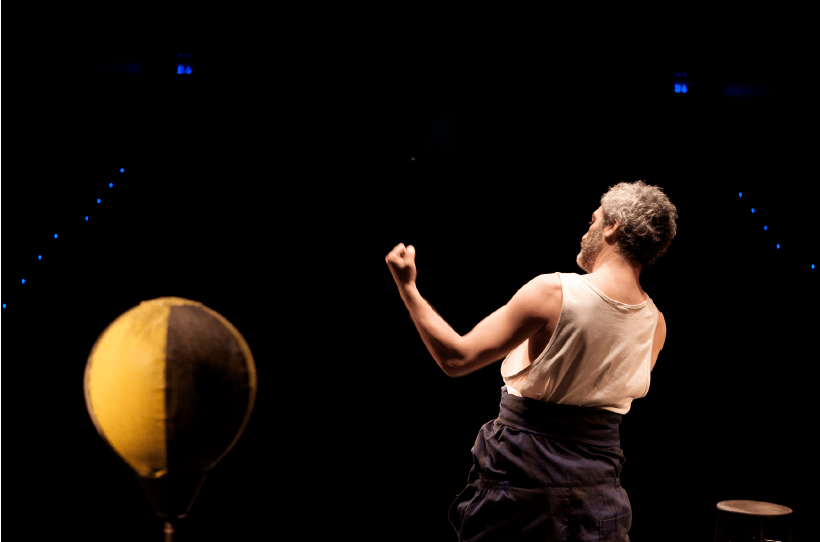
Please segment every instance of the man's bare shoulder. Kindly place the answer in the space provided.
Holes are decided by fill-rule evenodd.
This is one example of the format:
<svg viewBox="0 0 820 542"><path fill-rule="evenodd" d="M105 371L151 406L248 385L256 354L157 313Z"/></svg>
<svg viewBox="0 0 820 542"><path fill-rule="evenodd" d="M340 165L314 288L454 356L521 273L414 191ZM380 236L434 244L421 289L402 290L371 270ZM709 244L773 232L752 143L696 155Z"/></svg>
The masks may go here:
<svg viewBox="0 0 820 542"><path fill-rule="evenodd" d="M537 275L527 286L530 287L529 308L542 321L543 326L536 335L546 333L546 340L548 341L559 319L563 302L562 280L558 273ZM541 351L546 345L545 341L542 346L538 338L530 337L531 341L535 338L535 342L541 345Z"/></svg>
<svg viewBox="0 0 820 542"><path fill-rule="evenodd" d="M538 275L532 279L522 290L531 301L548 310L550 309L549 302L555 302L560 304L562 300L562 285L560 276L556 273Z"/></svg>
<svg viewBox="0 0 820 542"><path fill-rule="evenodd" d="M542 274L535 277L531 282L535 284L538 288L543 290L546 293L554 293L556 289L560 292L562 283L561 279L558 273L552 273L548 274Z"/></svg>

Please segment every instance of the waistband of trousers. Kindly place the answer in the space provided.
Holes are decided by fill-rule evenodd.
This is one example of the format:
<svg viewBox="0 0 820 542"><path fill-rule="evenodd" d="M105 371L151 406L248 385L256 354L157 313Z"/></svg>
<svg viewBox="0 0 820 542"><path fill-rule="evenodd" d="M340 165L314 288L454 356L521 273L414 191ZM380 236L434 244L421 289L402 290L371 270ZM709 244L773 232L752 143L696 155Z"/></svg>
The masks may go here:
<svg viewBox="0 0 820 542"><path fill-rule="evenodd" d="M556 439L570 440L588 445L607 447L620 445L619 428L623 415L603 409L597 409L539 401L531 398L514 396L508 393L503 385L499 415L496 421L506 426Z"/></svg>

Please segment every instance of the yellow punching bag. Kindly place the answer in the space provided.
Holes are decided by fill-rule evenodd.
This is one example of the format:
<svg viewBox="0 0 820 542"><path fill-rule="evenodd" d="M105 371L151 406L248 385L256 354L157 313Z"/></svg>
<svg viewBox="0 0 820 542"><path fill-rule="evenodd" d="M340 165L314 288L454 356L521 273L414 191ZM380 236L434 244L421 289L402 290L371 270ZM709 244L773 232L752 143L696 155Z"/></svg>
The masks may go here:
<svg viewBox="0 0 820 542"><path fill-rule="evenodd" d="M239 331L221 315L197 302L175 297L166 297L144 302L121 315L104 330L92 348L84 373L84 392L88 412L99 434L135 472L155 512L166 521L166 529L172 528L169 522L183 518L188 514L207 474L238 441L251 415L256 395L256 370L250 349Z"/></svg>

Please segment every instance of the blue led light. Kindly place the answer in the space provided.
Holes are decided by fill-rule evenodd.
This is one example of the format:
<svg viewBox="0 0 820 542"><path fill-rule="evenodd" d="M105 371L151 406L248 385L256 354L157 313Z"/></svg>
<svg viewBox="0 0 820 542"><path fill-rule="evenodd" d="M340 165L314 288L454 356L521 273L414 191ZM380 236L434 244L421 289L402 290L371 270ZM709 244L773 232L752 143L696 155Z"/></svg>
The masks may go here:
<svg viewBox="0 0 820 542"><path fill-rule="evenodd" d="M185 74L191 74L192 72L190 65L185 68Z"/></svg>
<svg viewBox="0 0 820 542"><path fill-rule="evenodd" d="M178 65L177 70L177 74L183 74L184 72L184 66L182 65Z"/></svg>
<svg viewBox="0 0 820 542"><path fill-rule="evenodd" d="M681 85L676 83L674 86L674 92L676 93L680 93L681 91Z"/></svg>
<svg viewBox="0 0 820 542"><path fill-rule="evenodd" d="M815 267L815 265L813 264L811 264L811 268L814 269ZM5 308L5 303L4 306Z"/></svg>
<svg viewBox="0 0 820 542"><path fill-rule="evenodd" d="M6 303L3 303L2 306L3 309L7 308L6 307Z"/></svg>
<svg viewBox="0 0 820 542"><path fill-rule="evenodd" d="M54 234L54 239L57 239L58 238L58 234Z"/></svg>
<svg viewBox="0 0 820 542"><path fill-rule="evenodd" d="M739 197L742 197L743 195L743 194L741 191L739 194Z"/></svg>
<svg viewBox="0 0 820 542"><path fill-rule="evenodd" d="M97 202L99 205L101 202L101 201L98 197Z"/></svg>
<svg viewBox="0 0 820 542"><path fill-rule="evenodd" d="M120 171L122 174L124 172L124 168L121 168Z"/></svg>
<svg viewBox="0 0 820 542"><path fill-rule="evenodd" d="M42 255L38 255L38 261L41 260L42 260Z"/></svg>
<svg viewBox="0 0 820 542"><path fill-rule="evenodd" d="M85 216L85 221L88 221L89 220L89 216Z"/></svg>
<svg viewBox="0 0 820 542"><path fill-rule="evenodd" d="M752 213L755 213L755 209L753 207L751 210Z"/></svg>
<svg viewBox="0 0 820 542"><path fill-rule="evenodd" d="M768 230L767 229L767 227L765 224L764 226L764 231Z"/></svg>
<svg viewBox="0 0 820 542"><path fill-rule="evenodd" d="M22 284L25 284L26 280L24 279L22 279Z"/></svg>
<svg viewBox="0 0 820 542"><path fill-rule="evenodd" d="M682 86L681 84L681 92L683 93L687 93L688 90L687 85L683 84Z"/></svg>
<svg viewBox="0 0 820 542"><path fill-rule="evenodd" d="M113 183L109 183L109 188L112 188L113 187Z"/></svg>
<svg viewBox="0 0 820 542"><path fill-rule="evenodd" d="M780 249L780 244L776 244L777 249Z"/></svg>

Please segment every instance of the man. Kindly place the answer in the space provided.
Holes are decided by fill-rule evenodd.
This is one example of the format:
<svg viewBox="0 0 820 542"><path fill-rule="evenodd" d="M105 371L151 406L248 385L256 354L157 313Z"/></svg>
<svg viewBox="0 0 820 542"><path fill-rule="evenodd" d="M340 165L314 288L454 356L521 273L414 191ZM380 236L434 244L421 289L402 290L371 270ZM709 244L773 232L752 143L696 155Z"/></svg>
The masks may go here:
<svg viewBox="0 0 820 542"><path fill-rule="evenodd" d="M456 333L420 294L416 286L415 247L398 244L385 259L422 340L439 366L451 377L464 376L503 358L501 370L504 381L499 417L482 427L472 450L474 462L465 488L452 505L448 516L461 541L628 541L632 508L619 480L624 459L619 440L619 425L632 400L647 395L651 372L666 338L666 321L639 284L640 272L665 252L676 234L677 210L660 188L640 182L613 185L601 199L601 206L593 212L588 232L583 236L576 262L587 275L560 273L539 275L522 287L507 304L488 316L464 337Z"/></svg>

